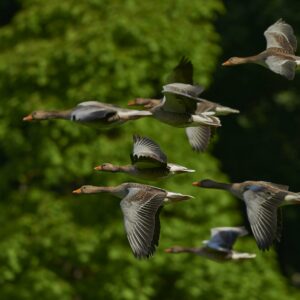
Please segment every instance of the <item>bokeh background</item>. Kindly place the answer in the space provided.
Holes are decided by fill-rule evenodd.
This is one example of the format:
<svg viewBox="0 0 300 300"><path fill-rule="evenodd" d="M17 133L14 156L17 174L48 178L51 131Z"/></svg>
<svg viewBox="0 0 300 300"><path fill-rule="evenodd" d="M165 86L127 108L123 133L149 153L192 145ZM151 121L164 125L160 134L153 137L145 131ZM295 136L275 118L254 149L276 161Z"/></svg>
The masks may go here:
<svg viewBox="0 0 300 300"><path fill-rule="evenodd" d="M292 191L299 191L300 153L299 129L300 125L300 75L291 82L259 66L248 65L222 69L221 62L232 55L253 55L266 47L263 31L282 16L300 36L299 0L255 0L246 2L238 0L180 0L176 1L98 0L75 1L71 0L0 0L0 158L1 164L0 197L0 299L88 300L103 299L231 299L283 299L300 299L300 211L296 206L284 208L283 241L268 252L259 252L252 237L244 237L237 242L237 249L257 253L257 259L239 264L219 264L191 255L166 255L162 249L173 245L196 246L209 237L209 228L219 226L238 226L247 222L243 203L223 191L201 190L191 186L192 181L207 178L226 181L265 180L290 185ZM195 65L195 81L207 87L203 97L241 110L241 115L225 117L206 154L192 152L183 130L170 127L151 119L139 120L110 131L99 131L67 121L50 121L38 123L24 123L21 118L36 109L63 109L72 107L83 100L97 100L126 106L127 101L136 97L159 97L165 78L183 55L188 56ZM113 185L132 180L124 175L95 173L93 166L102 163L128 164L133 133L148 136L159 142L171 160L197 170L196 174L182 175L156 184L169 190L193 195L196 199L164 208L161 214L161 232L160 245L154 257L145 261L134 260L124 233L123 222L118 199L105 195L73 196L70 191L84 184Z"/></svg>

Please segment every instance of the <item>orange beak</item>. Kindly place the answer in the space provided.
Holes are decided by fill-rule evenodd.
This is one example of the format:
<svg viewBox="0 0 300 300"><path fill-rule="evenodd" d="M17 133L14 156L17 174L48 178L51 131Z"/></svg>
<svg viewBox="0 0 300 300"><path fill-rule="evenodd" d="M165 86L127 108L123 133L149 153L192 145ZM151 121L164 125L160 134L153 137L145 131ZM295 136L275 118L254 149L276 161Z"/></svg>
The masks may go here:
<svg viewBox="0 0 300 300"><path fill-rule="evenodd" d="M222 62L222 66L228 66L232 65L228 60L223 63Z"/></svg>
<svg viewBox="0 0 300 300"><path fill-rule="evenodd" d="M135 100L132 100L128 101L128 105L127 103L128 106L132 106L136 105L136 101Z"/></svg>
<svg viewBox="0 0 300 300"><path fill-rule="evenodd" d="M77 189L72 191L73 194L81 194L81 189L79 188Z"/></svg>
<svg viewBox="0 0 300 300"><path fill-rule="evenodd" d="M195 186L200 187L201 185L201 183L199 182L193 182L192 185Z"/></svg>
<svg viewBox="0 0 300 300"><path fill-rule="evenodd" d="M24 117L23 120L24 121L32 121L33 119L32 115L31 114L29 115Z"/></svg>
<svg viewBox="0 0 300 300"><path fill-rule="evenodd" d="M163 252L168 253L172 253L172 248L168 248L163 250L165 251Z"/></svg>
<svg viewBox="0 0 300 300"><path fill-rule="evenodd" d="M95 170L100 171L102 170L102 166L100 165L101 166L97 166L93 169Z"/></svg>

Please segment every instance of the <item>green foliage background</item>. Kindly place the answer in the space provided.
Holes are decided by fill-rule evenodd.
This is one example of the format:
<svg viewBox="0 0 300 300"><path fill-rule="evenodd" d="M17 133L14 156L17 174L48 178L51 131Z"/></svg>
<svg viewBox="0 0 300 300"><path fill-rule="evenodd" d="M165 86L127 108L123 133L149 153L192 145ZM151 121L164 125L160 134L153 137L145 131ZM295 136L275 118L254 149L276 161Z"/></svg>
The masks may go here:
<svg viewBox="0 0 300 300"><path fill-rule="evenodd" d="M167 255L162 250L174 244L196 246L209 236L210 227L239 225L243 223L239 202L224 192L199 190L191 186L191 182L205 177L223 180L228 179L220 170L220 162L209 153L199 154L192 152L183 130L169 127L150 119L139 120L110 131L99 131L66 121L58 121L26 124L21 121L23 116L36 109L62 109L75 106L79 102L92 99L124 105L135 96L159 96L165 77L184 54L194 62L196 81L208 87L221 52L220 39L213 24L225 11L221 0L161 1L102 1L98 0L78 1L53 1L23 0L13 19L0 29L0 93L1 97L0 152L1 161L0 268L0 299L129 299L296 299L299 295L280 272L275 251L259 253L252 237L246 237L237 242L238 249L257 253L257 259L241 264L219 264L191 255ZM123 175L96 174L92 169L96 165L105 162L128 164L133 132L148 136L159 142L171 161L196 169L196 174L179 176L156 184L169 190L193 195L196 199L166 207L161 214L161 234L160 245L154 257L147 261L134 260L124 233L123 222L118 200L107 195L73 196L70 191L84 184L113 185L132 180ZM227 104L221 95L216 101ZM225 130L221 128L218 133L220 137Z"/></svg>

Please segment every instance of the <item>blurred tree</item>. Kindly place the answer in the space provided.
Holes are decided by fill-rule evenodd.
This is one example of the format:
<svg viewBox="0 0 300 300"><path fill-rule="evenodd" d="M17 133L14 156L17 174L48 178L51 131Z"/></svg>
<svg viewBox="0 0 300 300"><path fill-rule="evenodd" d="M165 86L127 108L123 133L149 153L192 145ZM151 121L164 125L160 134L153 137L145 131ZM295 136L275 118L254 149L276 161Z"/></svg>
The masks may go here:
<svg viewBox="0 0 300 300"><path fill-rule="evenodd" d="M1 195L0 260L1 265L0 282L0 299L15 299L171 299L297 299L295 291L288 286L279 272L274 252L258 253L257 260L239 265L231 264L222 265L189 255L165 255L163 248L176 244L196 246L209 236L209 227L242 224L236 201L224 192L202 191L191 186L193 180L206 177L224 180L225 176L220 173L218 161L208 153L198 154L192 152L183 131L148 119L133 122L113 131L101 132L65 121L24 124L21 117L36 109L68 108L84 100L94 99L121 104L136 96L158 96L165 76L183 55L190 56L196 67L196 81L206 85L210 82L220 49L218 45L218 37L212 24L219 13L224 11L220 0L164 1L87 1L55 0L46 2L26 0L9 24L0 29L0 84L1 106L0 142L1 174L0 191ZM167 189L194 195L196 199L164 208L161 214L162 225L160 246L155 256L148 261L139 261L133 258L125 235L118 200L106 195L74 197L71 190L85 183L104 185L115 185L130 179L123 175L94 174L92 167L106 161L122 164L128 162L132 133L144 134L159 142L171 160L198 169L197 174L178 177L160 184ZM237 248L257 252L254 240L246 237L239 241Z"/></svg>

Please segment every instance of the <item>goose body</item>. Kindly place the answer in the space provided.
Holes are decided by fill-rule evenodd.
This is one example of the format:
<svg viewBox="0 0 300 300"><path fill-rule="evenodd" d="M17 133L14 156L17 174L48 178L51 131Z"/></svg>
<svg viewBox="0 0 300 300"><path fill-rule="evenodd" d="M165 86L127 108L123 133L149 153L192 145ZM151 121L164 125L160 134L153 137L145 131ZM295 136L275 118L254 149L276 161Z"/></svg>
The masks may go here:
<svg viewBox="0 0 300 300"><path fill-rule="evenodd" d="M266 49L260 53L256 55L247 57L232 57L222 64L224 66L230 66L247 63L254 63L262 65L268 68L272 71L285 77L290 80L294 79L295 73L295 69L300 63L300 57L295 55L297 48L297 41L293 31L292 27L281 19L280 19L269 27L264 33L267 43Z"/></svg>
<svg viewBox="0 0 300 300"><path fill-rule="evenodd" d="M57 119L63 119L85 124L98 127L99 128L108 128L123 124L127 121L136 119L147 116L151 116L151 113L146 111L141 111L121 108L111 104L94 101L87 101L78 104L75 108L69 110L63 111L36 111L27 116L22 119L25 121Z"/></svg>
<svg viewBox="0 0 300 300"><path fill-rule="evenodd" d="M281 236L281 216L279 208L281 206L289 204L300 204L300 194L288 191L288 186L262 181L247 181L240 183L222 183L211 180L203 180L198 182L194 182L193 185L205 188L223 189L228 191L245 202L248 219L255 239L259 249L264 250L268 250L275 240L279 241Z"/></svg>
<svg viewBox="0 0 300 300"><path fill-rule="evenodd" d="M117 166L107 163L98 166L94 169L99 171L114 172L122 172L141 179L153 180L157 180L175 175L185 173L196 172L183 166L167 162L167 157L161 149L159 145L152 140L146 137L141 137L137 135L133 135L133 149L131 155L130 154L132 164L124 166Z"/></svg>
<svg viewBox="0 0 300 300"><path fill-rule="evenodd" d="M220 121L216 118L210 118L205 115L195 113L197 109L197 105L201 100L197 97L203 90L203 88L197 85L186 84L182 83L172 83L164 86L162 92L164 95L163 99L160 104L155 106L150 110L155 118L163 122L176 127L184 127L195 126L208 125L216 127L220 126Z"/></svg>
<svg viewBox="0 0 300 300"><path fill-rule="evenodd" d="M124 218L124 223L126 234L134 256L138 258L147 258L154 254L155 250L159 243L160 225L159 214L162 206L167 203L182 201L192 198L191 196L171 192L155 187L147 185L135 183L123 183L123 184L113 187L82 186L82 187L72 192L76 194L89 194L105 192L110 193L115 196L122 199L120 203L121 208Z"/></svg>
<svg viewBox="0 0 300 300"><path fill-rule="evenodd" d="M177 127L185 127L189 142L195 151L204 151L208 146L211 135L211 128L216 128L221 126L219 118L202 113L196 113L197 109L197 104L201 100L197 97L202 90L201 86L179 83L172 83L163 87L164 98L159 105L155 106L150 110L153 115L153 117L164 123Z"/></svg>
<svg viewBox="0 0 300 300"><path fill-rule="evenodd" d="M170 253L193 253L200 256L219 262L232 261L237 261L255 258L256 256L255 254L235 252L232 248L238 237L248 234L247 230L243 227L219 227L217 228L211 228L211 238L207 241L203 241L204 246L196 248L176 246L166 249L165 248L165 252Z"/></svg>

